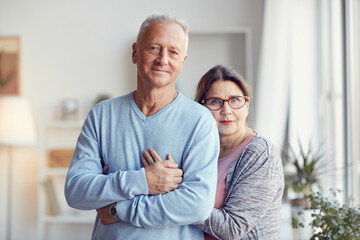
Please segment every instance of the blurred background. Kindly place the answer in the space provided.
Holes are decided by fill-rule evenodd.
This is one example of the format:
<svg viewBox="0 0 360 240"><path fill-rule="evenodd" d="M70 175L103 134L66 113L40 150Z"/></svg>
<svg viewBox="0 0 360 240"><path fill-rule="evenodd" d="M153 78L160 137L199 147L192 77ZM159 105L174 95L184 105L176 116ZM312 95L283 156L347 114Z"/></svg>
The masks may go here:
<svg viewBox="0 0 360 240"><path fill-rule="evenodd" d="M90 239L95 212L79 212L67 207L63 195L63 183L69 160L82 124L88 112L96 102L128 93L136 87L136 69L131 60L131 46L144 19L153 12L168 13L185 19L189 26L189 43L188 56L177 82L178 91L194 99L194 90L199 79L207 70L217 64L231 66L245 76L253 91L252 108L248 121L254 130L276 144L284 154L284 166L288 176L297 175L288 149L296 153L302 151L312 153L319 150L322 154L317 164L315 184L310 186L310 191L320 191L327 195L330 187L343 190L337 197L340 202L350 202L355 205L360 203L360 106L359 91L360 47L360 2L356 0L201 0L152 0L106 0L50 1L0 0L0 239ZM289 183L289 188L285 195L282 216L282 239L294 239L291 224L292 201L305 193ZM10 142L10 127L4 127L6 123L15 124L15 118L25 130L16 126L12 132L21 131ZM11 114L20 109L19 100L29 114L25 116L16 115L10 119Z"/></svg>

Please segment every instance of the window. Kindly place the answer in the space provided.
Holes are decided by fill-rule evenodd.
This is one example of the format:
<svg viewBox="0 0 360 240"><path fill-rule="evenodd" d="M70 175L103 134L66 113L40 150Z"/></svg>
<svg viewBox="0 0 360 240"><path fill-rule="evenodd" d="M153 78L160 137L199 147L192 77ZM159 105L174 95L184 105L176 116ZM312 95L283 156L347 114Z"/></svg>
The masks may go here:
<svg viewBox="0 0 360 240"><path fill-rule="evenodd" d="M346 159L345 165L347 170L345 175L346 189L347 196L353 197L354 204L360 204L360 185L358 184L360 181L360 113L360 100L359 96L360 92L360 83L359 85L360 73L359 67L360 61L360 49L359 45L360 37L360 3L356 0L343 0L343 6L344 46L344 62L345 70L344 74L346 94L346 116L346 155L345 153Z"/></svg>
<svg viewBox="0 0 360 240"><path fill-rule="evenodd" d="M355 205L360 203L360 187L358 183L360 182L360 120L360 100L359 96L360 92L359 77L360 52L359 45L360 28L359 21L360 6L359 1L353 0L336 0L334 1L319 1L320 20L319 29L319 47L321 50L320 62L321 68L319 79L321 79L319 89L319 100L320 123L319 134L325 141L325 148L328 152L330 162L330 167L325 177L326 178L324 191L333 186L344 191L343 201L353 200Z"/></svg>

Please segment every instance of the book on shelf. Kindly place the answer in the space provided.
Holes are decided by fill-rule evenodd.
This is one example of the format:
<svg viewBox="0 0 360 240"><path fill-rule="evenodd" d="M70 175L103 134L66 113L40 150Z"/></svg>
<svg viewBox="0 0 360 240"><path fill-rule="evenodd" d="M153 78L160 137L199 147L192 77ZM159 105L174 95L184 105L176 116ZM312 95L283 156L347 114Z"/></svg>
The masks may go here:
<svg viewBox="0 0 360 240"><path fill-rule="evenodd" d="M52 176L46 178L44 182L44 187L46 194L46 199L47 215L52 216L60 216L75 217L84 218L95 219L96 215L96 211L83 211L71 208L67 203L65 198L64 191L65 176L60 176L56 175Z"/></svg>
<svg viewBox="0 0 360 240"><path fill-rule="evenodd" d="M47 199L47 206L48 214L53 216L54 215L58 215L61 213L57 196L56 195L58 194L56 194L52 179L50 178L46 178L44 182L44 186Z"/></svg>
<svg viewBox="0 0 360 240"><path fill-rule="evenodd" d="M68 168L72 159L72 157L74 153L74 149L72 148L64 148L62 149L53 149L48 152L48 167L53 168Z"/></svg>

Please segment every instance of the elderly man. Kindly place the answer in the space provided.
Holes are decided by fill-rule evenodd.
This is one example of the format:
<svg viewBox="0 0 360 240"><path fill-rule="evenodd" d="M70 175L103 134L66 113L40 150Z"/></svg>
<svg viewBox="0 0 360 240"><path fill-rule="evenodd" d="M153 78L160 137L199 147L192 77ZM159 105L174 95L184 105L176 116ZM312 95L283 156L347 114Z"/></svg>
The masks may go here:
<svg viewBox="0 0 360 240"><path fill-rule="evenodd" d="M98 209L98 216L95 222L92 239L173 239L203 239L203 232L192 224L205 220L213 210L217 176L217 160L219 152L219 142L217 128L211 113L207 109L176 91L175 82L186 58L188 39L187 27L178 19L165 15L151 15L142 23L136 42L132 47L132 62L137 65L137 89L126 95L99 103L90 111L82 129L67 176L65 187L65 193L68 204L72 207L83 210ZM155 158L158 162L145 167L141 167L141 157L146 149L152 154L152 149L156 149L158 154ZM108 168L107 173L103 175L102 159Z"/></svg>

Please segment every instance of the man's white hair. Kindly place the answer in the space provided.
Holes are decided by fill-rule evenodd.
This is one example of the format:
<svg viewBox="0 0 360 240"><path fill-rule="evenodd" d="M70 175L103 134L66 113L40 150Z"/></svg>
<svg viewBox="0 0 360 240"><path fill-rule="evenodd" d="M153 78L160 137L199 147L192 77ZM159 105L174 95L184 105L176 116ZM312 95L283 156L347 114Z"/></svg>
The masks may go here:
<svg viewBox="0 0 360 240"><path fill-rule="evenodd" d="M175 23L180 26L183 30L186 38L185 53L187 53L188 44L189 40L188 33L188 27L184 19L181 19L177 17L166 14L154 13L152 14L146 18L140 27L139 32L137 37L137 41L138 43L140 39L147 30L147 29L152 23L159 22L168 22Z"/></svg>

